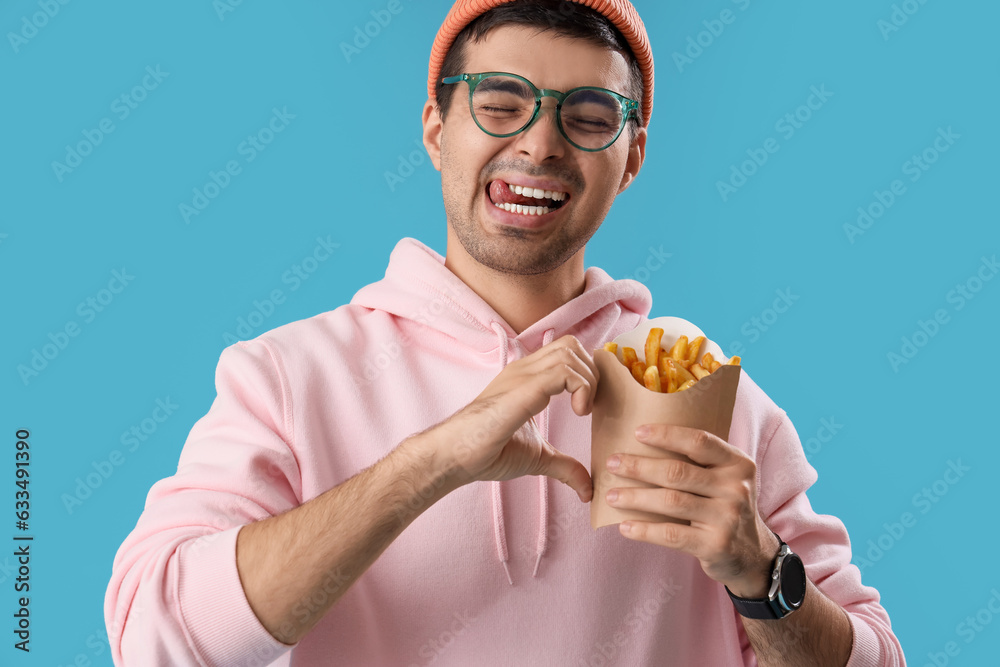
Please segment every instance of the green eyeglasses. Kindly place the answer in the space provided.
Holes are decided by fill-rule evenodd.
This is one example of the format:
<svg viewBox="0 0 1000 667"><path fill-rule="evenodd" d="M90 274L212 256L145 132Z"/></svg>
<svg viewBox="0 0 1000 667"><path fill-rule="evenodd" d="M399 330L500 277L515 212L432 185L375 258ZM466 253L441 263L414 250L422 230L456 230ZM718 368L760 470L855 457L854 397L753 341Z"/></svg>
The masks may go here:
<svg viewBox="0 0 1000 667"><path fill-rule="evenodd" d="M567 141L580 150L591 152L603 151L617 140L629 119L635 116L639 103L607 89L588 86L574 88L566 92L549 89L539 89L526 79L514 74L499 72L469 73L443 78L443 84L456 84L466 80L469 86L469 105L474 120L481 130L494 137L503 138L514 136L529 128L538 117L543 96L556 98L556 121L561 134Z"/></svg>

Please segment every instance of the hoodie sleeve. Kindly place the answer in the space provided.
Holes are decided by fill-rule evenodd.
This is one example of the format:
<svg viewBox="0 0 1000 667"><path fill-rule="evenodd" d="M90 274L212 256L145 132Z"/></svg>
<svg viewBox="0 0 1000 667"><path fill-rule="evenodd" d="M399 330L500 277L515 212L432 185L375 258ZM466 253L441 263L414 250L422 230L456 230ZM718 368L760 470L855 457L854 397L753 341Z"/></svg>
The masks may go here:
<svg viewBox="0 0 1000 667"><path fill-rule="evenodd" d="M301 503L300 473L291 447L292 429L287 388L278 361L261 339L225 348L216 371L217 396L208 413L194 425L182 450L176 474L154 484L136 526L117 552L105 600L105 619L115 666L151 666L269 664L291 648L273 638L257 619L245 596L236 566L236 538L242 526L283 512Z"/></svg>
<svg viewBox="0 0 1000 667"><path fill-rule="evenodd" d="M904 667L905 661L901 647L892 631L888 614L880 604L878 590L862 585L860 570L851 563L851 546L846 528L837 517L815 514L805 493L818 477L816 471L807 461L797 433L786 414L781 412L780 419L768 441L763 444L758 463L759 485L758 506L766 524L802 558L809 579L825 594L847 611L853 631L853 645L848 667Z"/></svg>

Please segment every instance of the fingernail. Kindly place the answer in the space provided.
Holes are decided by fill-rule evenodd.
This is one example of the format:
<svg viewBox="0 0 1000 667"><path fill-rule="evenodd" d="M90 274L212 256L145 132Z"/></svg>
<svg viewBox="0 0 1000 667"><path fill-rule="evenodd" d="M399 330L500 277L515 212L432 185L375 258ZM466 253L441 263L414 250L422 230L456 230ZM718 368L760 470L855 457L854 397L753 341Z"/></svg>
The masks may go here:
<svg viewBox="0 0 1000 667"><path fill-rule="evenodd" d="M620 465L621 461L619 455L613 455L608 459L607 463L607 467L609 471L613 471L618 469Z"/></svg>
<svg viewBox="0 0 1000 667"><path fill-rule="evenodd" d="M647 437L651 432L650 426L643 425L636 428L635 433L635 438L640 439Z"/></svg>
<svg viewBox="0 0 1000 667"><path fill-rule="evenodd" d="M628 522L624 522L620 524L620 532L624 534L628 534L631 530L632 529L632 525Z"/></svg>
<svg viewBox="0 0 1000 667"><path fill-rule="evenodd" d="M606 493L606 498L609 503L612 503L616 501L619 495L617 490L613 489Z"/></svg>

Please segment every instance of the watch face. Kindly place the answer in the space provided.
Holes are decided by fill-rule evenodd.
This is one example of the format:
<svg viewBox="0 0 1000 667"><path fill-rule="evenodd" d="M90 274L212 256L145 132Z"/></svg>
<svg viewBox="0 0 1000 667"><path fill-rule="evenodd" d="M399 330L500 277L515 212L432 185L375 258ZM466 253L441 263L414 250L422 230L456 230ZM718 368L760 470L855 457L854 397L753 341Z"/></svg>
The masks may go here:
<svg viewBox="0 0 1000 667"><path fill-rule="evenodd" d="M806 586L806 577L803 564L800 558L796 554L791 554L782 561L780 595L787 607L796 608L803 602Z"/></svg>

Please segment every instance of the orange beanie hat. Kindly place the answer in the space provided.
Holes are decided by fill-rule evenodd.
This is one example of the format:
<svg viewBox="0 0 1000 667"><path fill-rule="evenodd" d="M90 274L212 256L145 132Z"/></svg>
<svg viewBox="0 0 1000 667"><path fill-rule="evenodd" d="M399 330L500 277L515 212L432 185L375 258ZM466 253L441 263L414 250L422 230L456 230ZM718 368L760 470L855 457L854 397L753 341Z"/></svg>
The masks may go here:
<svg viewBox="0 0 1000 667"><path fill-rule="evenodd" d="M642 102L643 124L648 126L653 104L653 58L647 32L635 9L628 0L564 0L575 2L597 11L613 23L626 39L642 71L644 84L644 98ZM492 8L508 3L513 0L457 0L445 19L433 43L429 65L428 94L434 100L436 86L446 56L457 35L472 21Z"/></svg>

